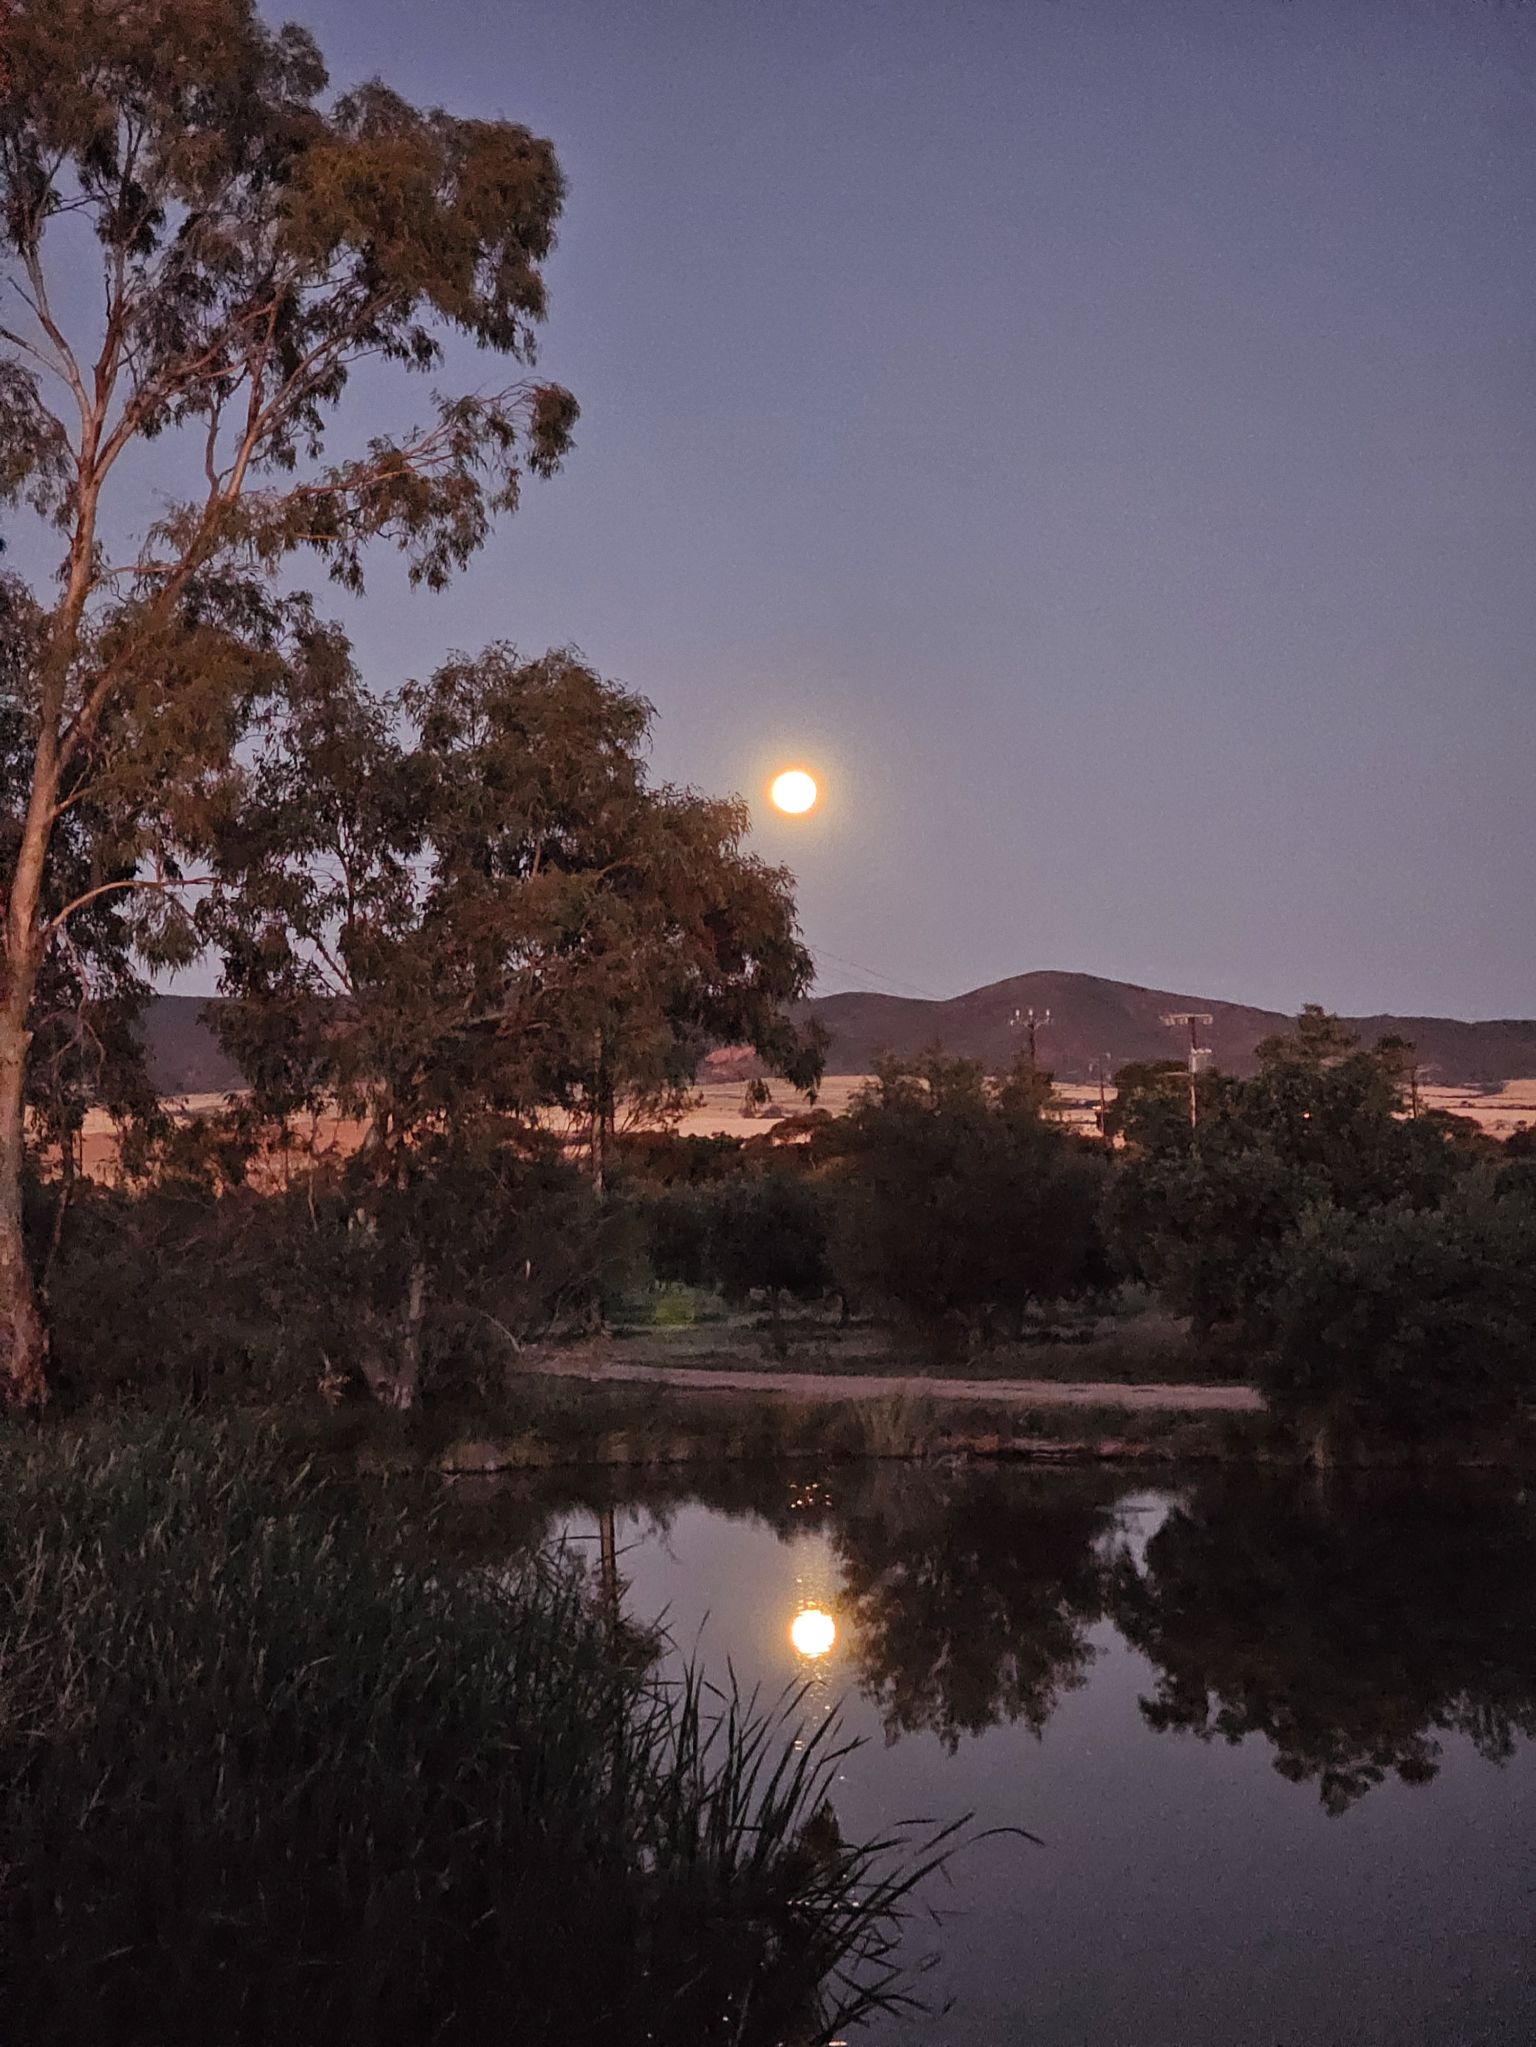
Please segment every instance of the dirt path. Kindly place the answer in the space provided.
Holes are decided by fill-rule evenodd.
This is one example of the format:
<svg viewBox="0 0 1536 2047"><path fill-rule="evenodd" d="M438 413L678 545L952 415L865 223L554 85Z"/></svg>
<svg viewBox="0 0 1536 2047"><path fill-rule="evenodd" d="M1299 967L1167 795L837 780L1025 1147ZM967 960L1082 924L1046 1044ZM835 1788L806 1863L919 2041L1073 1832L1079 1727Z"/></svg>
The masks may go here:
<svg viewBox="0 0 1536 2047"><path fill-rule="evenodd" d="M1263 1400L1253 1388L1240 1385L1131 1384L1111 1382L936 1378L918 1375L787 1372L636 1363L578 1355L561 1358L540 1358L533 1368L541 1376L595 1381L661 1384L669 1387L773 1394L809 1402L862 1401L895 1397L979 1402L1004 1407L1113 1408L1183 1412L1262 1412Z"/></svg>

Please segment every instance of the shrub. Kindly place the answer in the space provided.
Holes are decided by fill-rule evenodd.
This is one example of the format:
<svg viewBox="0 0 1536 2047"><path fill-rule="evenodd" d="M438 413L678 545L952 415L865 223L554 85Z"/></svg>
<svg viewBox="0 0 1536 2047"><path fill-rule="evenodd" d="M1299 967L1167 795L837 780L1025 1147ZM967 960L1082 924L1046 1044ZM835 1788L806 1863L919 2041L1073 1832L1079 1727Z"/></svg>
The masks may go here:
<svg viewBox="0 0 1536 2047"><path fill-rule="evenodd" d="M217 2036L231 2043L587 2042L614 2047L728 2036L748 2047L825 2039L862 2010L894 2000L893 1931L909 1886L933 1860L894 1871L885 1844L845 1845L823 1800L841 1757L825 1733L807 1739L727 1700L712 1717L697 1682L663 1685L623 1630L558 1560L507 1572L445 1568L399 1520L326 1500L308 1479L283 1473L273 1444L175 1423L0 1448L0 2028L11 2047L88 2039L153 2044Z"/></svg>
<svg viewBox="0 0 1536 2047"><path fill-rule="evenodd" d="M61 1388L72 1396L170 1386L186 1397L289 1398L328 1384L366 1383L398 1404L411 1405L421 1388L499 1375L522 1343L591 1312L610 1273L627 1255L625 1212L601 1207L584 1176L548 1150L504 1142L417 1147L400 1182L371 1193L364 1213L354 1183L368 1163L359 1159L272 1192L171 1172L134 1191L80 1185L66 1220L48 1287Z"/></svg>
<svg viewBox="0 0 1536 2047"><path fill-rule="evenodd" d="M1519 1198L1500 1199L1480 1180L1432 1211L1398 1206L1376 1214L1353 1215L1325 1203L1312 1208L1276 1256L1274 1288L1263 1309L1262 1385L1275 1410L1334 1440L1362 1436L1414 1445L1507 1423L1536 1387L1536 1208Z"/></svg>
<svg viewBox="0 0 1536 2047"><path fill-rule="evenodd" d="M833 1263L840 1284L860 1298L883 1301L936 1343L987 1342L1006 1326L1019 1327L1031 1303L1083 1294L1109 1278L1098 1223L1104 1154L1043 1115L1038 1088L989 1086L979 1066L934 1055L920 1062L886 1064L837 1131L830 1183L836 1211Z"/></svg>
<svg viewBox="0 0 1536 2047"><path fill-rule="evenodd" d="M817 1187L799 1172L769 1170L726 1183L714 1194L710 1249L713 1274L728 1299L742 1300L755 1291L765 1294L776 1320L784 1294L802 1302L821 1298L831 1286L826 1223Z"/></svg>

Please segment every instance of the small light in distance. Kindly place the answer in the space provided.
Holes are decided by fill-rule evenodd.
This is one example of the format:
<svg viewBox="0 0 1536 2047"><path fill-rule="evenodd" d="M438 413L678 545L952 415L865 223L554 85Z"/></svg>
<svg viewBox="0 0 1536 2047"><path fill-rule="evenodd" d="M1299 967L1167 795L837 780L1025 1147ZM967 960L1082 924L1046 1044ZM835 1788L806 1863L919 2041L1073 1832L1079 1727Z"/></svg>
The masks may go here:
<svg viewBox="0 0 1536 2047"><path fill-rule="evenodd" d="M772 782L770 793L774 805L783 812L798 815L809 811L817 801L818 787L813 777L802 769L789 769L778 774Z"/></svg>
<svg viewBox="0 0 1536 2047"><path fill-rule="evenodd" d="M824 1656L834 1647L837 1631L833 1617L821 1609L809 1607L797 1613L789 1628L791 1641L798 1654L814 1661Z"/></svg>

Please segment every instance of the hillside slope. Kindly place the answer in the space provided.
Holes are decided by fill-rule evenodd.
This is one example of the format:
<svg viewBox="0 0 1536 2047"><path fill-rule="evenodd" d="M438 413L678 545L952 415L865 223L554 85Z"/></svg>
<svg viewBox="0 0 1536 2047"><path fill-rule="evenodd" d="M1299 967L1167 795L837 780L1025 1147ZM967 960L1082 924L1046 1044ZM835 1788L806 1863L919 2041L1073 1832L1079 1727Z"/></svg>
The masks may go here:
<svg viewBox="0 0 1536 2047"><path fill-rule="evenodd" d="M1188 1036L1160 1021L1169 1012L1207 1012L1214 1020L1199 1033L1222 1069L1239 1073L1252 1070L1254 1048L1262 1037L1288 1026L1285 1014L1198 995L1151 989L1085 974L1044 971L1020 975L942 1002L862 992L820 997L801 1006L801 1014L818 1019L829 1033L828 1072L840 1074L868 1072L879 1055L911 1056L938 1042L951 1053L981 1060L993 1071L1008 1065L1022 1046L1023 1033L1010 1021L1018 1010L1051 1011L1051 1021L1038 1029L1038 1061L1064 1080L1087 1080L1095 1061L1107 1058L1112 1068L1128 1061L1182 1056ZM1446 1018L1377 1016L1349 1020L1365 1044L1394 1031L1415 1043L1428 1078L1443 1084L1494 1083L1536 1075L1536 1019L1465 1022Z"/></svg>
<svg viewBox="0 0 1536 2047"><path fill-rule="evenodd" d="M192 996L160 995L145 1010L142 1026L150 1078L160 1096L224 1093L244 1085L241 1073L222 1047L205 1018L206 998Z"/></svg>

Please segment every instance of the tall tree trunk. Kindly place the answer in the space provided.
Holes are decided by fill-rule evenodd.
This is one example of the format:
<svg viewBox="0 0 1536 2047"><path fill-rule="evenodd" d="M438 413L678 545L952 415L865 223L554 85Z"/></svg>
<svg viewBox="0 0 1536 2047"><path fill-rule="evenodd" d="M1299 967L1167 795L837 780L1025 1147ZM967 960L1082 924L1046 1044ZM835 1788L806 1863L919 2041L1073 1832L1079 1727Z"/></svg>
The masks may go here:
<svg viewBox="0 0 1536 2047"><path fill-rule="evenodd" d="M0 965L0 1369L5 1397L14 1406L37 1409L47 1401L47 1334L25 1248L22 1226L25 1094L31 1003L49 936L44 911L44 883L59 788L66 687L93 575L97 483L92 473L100 420L87 421L79 461L83 484L70 552L66 591L55 617L40 677L38 716L28 799L13 871L0 879L4 900L3 961Z"/></svg>
<svg viewBox="0 0 1536 2047"><path fill-rule="evenodd" d="M606 1082L603 1033L600 1029L594 1035L593 1066L589 1128L589 1160L592 1186L600 1201L605 1193L606 1165Z"/></svg>
<svg viewBox="0 0 1536 2047"><path fill-rule="evenodd" d="M51 800L56 781L53 747L44 734L16 866L7 883L3 962L0 966L0 1372L5 1400L14 1407L39 1408L47 1399L47 1335L36 1287L26 1254L22 1225L26 1075L31 1036L29 1020L40 960L38 933L42 875L51 829Z"/></svg>
<svg viewBox="0 0 1536 2047"><path fill-rule="evenodd" d="M425 1261L418 1256L412 1262L409 1275L402 1366L396 1385L394 1405L402 1411L414 1408L419 1398L423 1358L423 1342L428 1286L428 1273Z"/></svg>
<svg viewBox="0 0 1536 2047"><path fill-rule="evenodd" d="M47 1338L24 1240L22 1210L24 1147L24 1095L28 1034L13 1001L0 1010L0 1367L5 1374L5 1396L13 1407L40 1408L47 1400Z"/></svg>

